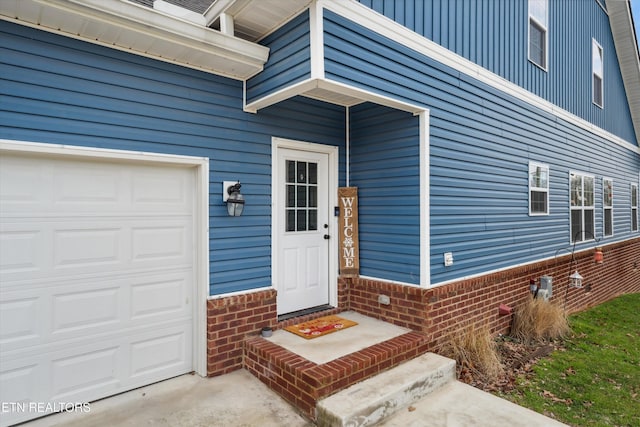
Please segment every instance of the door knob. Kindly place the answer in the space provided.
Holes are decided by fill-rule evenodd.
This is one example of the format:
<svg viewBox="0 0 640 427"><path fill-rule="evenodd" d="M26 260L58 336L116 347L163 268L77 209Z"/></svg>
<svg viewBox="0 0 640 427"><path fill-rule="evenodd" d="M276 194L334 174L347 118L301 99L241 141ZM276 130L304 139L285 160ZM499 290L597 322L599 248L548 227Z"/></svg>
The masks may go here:
<svg viewBox="0 0 640 427"><path fill-rule="evenodd" d="M330 239L330 235L326 234L323 236L325 240L326 240Z"/></svg>

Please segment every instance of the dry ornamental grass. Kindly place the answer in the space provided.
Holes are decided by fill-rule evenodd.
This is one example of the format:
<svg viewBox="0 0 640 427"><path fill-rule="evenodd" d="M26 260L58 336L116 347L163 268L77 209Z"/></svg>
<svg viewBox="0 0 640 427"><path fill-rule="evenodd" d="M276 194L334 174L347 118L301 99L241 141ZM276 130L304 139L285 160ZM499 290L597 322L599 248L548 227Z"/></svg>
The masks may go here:
<svg viewBox="0 0 640 427"><path fill-rule="evenodd" d="M479 326L470 325L454 333L449 341L443 344L437 353L456 360L458 371L462 371L469 370L475 377L479 377L486 381L490 381L495 379L503 373L503 367L501 363L495 339L493 338L487 325Z"/></svg>
<svg viewBox="0 0 640 427"><path fill-rule="evenodd" d="M562 308L556 305L542 299L531 299L524 303L520 307L516 308L510 335L514 338L518 339L526 343L539 342L545 342L551 340L565 338L570 332L570 328L564 312Z"/></svg>

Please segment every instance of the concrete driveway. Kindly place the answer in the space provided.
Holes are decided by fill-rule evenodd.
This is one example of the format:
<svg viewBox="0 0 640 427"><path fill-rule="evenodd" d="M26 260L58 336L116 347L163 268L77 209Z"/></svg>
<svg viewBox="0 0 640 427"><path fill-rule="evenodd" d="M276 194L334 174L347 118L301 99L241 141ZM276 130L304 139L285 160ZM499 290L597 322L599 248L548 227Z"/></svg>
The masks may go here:
<svg viewBox="0 0 640 427"><path fill-rule="evenodd" d="M308 427L313 425L299 415L291 406L245 370L239 370L223 376L212 378L203 378L196 375L185 375L91 403L89 412L84 414L76 413L64 413L49 416L24 424L29 427L60 426L76 427L107 426L141 427L145 426L188 427L206 426L211 427Z"/></svg>

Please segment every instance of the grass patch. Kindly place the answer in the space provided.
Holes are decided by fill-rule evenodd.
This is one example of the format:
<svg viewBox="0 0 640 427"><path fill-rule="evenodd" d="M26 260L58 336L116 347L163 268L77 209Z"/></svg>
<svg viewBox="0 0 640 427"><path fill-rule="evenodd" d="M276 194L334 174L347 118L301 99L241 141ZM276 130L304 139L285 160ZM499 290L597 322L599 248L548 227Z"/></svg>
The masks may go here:
<svg viewBox="0 0 640 427"><path fill-rule="evenodd" d="M516 388L512 392L502 393L502 397L568 424L576 426L637 426L640 419L640 293L620 297L570 317L569 321L573 334L565 340L563 350L556 351L534 366L532 375L518 379Z"/></svg>

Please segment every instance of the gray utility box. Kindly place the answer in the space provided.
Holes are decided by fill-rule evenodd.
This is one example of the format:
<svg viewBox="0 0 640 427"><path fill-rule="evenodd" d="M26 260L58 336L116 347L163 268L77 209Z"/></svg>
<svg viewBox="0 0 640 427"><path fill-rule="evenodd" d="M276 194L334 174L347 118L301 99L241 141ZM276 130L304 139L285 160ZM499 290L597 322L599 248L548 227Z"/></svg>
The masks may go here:
<svg viewBox="0 0 640 427"><path fill-rule="evenodd" d="M552 297L552 277L550 276L544 276L540 277L540 288L541 290L545 290L546 297L547 299Z"/></svg>

